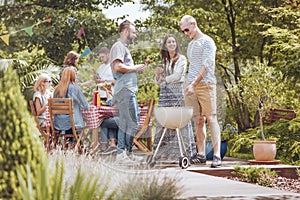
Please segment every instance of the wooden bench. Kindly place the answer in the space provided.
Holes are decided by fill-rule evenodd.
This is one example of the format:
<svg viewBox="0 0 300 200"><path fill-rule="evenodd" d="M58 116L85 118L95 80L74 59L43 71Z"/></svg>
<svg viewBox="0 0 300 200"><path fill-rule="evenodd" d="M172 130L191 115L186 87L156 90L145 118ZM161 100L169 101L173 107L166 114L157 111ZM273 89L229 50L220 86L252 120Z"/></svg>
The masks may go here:
<svg viewBox="0 0 300 200"><path fill-rule="evenodd" d="M293 119L296 117L296 111L294 110L284 109L280 109L272 108L271 110L270 108L269 116L269 120L268 118L267 124L271 124L279 120L280 119L292 120Z"/></svg>

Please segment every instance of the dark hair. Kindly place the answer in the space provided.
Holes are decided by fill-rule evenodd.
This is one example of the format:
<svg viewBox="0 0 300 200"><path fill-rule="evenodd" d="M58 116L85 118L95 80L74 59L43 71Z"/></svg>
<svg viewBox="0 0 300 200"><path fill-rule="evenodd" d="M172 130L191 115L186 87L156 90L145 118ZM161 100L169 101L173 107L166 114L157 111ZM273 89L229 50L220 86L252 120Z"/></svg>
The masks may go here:
<svg viewBox="0 0 300 200"><path fill-rule="evenodd" d="M69 51L71 52L68 52L64 60L64 65L71 66L73 66L77 68L77 64L76 66L75 61L79 58L79 54L74 51Z"/></svg>
<svg viewBox="0 0 300 200"><path fill-rule="evenodd" d="M135 26L133 23L127 20L123 21L119 26L119 32L120 34L123 30L128 29L129 29L130 25Z"/></svg>
<svg viewBox="0 0 300 200"><path fill-rule="evenodd" d="M173 34L170 34L166 35L163 41L162 47L161 50L161 55L164 67L164 72L166 72L166 63L169 62L170 62L170 56L168 51L166 47L165 47L167 40L167 39L171 37L175 39L176 43L175 56L173 60L173 62L171 66L172 71L173 73L175 63L176 63L179 58L179 57L181 53L179 46L179 44L177 39Z"/></svg>

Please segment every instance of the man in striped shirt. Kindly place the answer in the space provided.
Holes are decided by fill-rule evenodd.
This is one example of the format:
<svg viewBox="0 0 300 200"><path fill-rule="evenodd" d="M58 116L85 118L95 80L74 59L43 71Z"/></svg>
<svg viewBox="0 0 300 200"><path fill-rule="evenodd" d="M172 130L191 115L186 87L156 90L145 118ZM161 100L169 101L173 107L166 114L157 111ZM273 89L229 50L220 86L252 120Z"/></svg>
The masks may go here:
<svg viewBox="0 0 300 200"><path fill-rule="evenodd" d="M189 63L188 75L187 75L185 92L186 96L186 106L193 106L194 112L193 118L196 125L196 129L197 155L190 160L192 164L199 163L206 164L205 147L206 139L206 129L205 122L207 122L210 128L212 141L214 149L214 155L211 167L217 167L221 166L220 147L221 140L220 135L220 129L217 118L216 101L216 78L214 74L215 68L215 61L216 47L212 38L201 32L194 17L187 15L182 17L179 25L183 33L193 40L188 44L187 55L190 65Z"/></svg>

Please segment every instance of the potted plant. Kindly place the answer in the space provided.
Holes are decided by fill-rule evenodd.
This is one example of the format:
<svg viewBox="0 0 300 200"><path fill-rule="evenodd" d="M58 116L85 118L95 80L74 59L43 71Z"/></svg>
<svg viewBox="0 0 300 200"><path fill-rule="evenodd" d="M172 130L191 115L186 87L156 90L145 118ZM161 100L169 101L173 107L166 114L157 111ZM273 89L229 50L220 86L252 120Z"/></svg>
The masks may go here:
<svg viewBox="0 0 300 200"><path fill-rule="evenodd" d="M237 88L239 93L242 94L243 99L242 100L248 107L251 113L256 113L258 117L260 129L260 133L262 140L254 140L253 145L253 152L255 160L260 162L269 161L275 161L276 151L276 141L267 139L264 133L264 119L269 110L275 105L281 104L278 94L281 94L283 89L285 88L285 84L282 73L278 72L274 68L267 65L267 63L262 63L257 60L255 61L246 63L242 76L243 77L240 81Z"/></svg>
<svg viewBox="0 0 300 200"><path fill-rule="evenodd" d="M276 141L272 140L266 140L263 127L263 120L265 112L263 110L263 102L264 96L262 96L259 100L259 105L257 109L259 117L259 121L260 129L261 136L263 140L254 140L253 145L253 154L256 162L257 161L263 161L261 162L268 161L273 161L275 160L276 152Z"/></svg>

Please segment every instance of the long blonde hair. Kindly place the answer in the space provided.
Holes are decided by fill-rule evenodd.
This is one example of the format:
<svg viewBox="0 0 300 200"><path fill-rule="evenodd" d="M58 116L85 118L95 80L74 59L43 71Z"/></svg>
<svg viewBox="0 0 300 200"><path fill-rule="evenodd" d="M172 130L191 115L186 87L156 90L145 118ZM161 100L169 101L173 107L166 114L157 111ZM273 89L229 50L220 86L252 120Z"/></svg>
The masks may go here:
<svg viewBox="0 0 300 200"><path fill-rule="evenodd" d="M60 81L56 87L54 91L54 95L56 96L63 97L66 95L68 88L68 87L70 83L75 84L76 82L76 74L74 70L70 67L67 67L63 70Z"/></svg>
<svg viewBox="0 0 300 200"><path fill-rule="evenodd" d="M46 93L46 89L47 89L45 85L45 81L51 80L50 76L46 74L41 74L38 78L34 85L34 88L33 88L35 92L38 91L42 94L44 95Z"/></svg>

